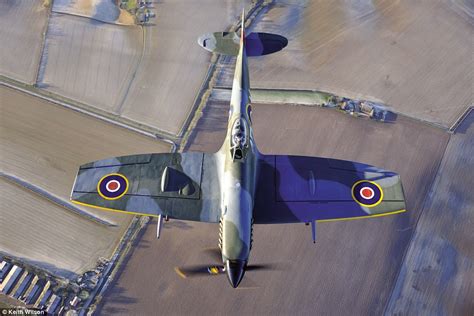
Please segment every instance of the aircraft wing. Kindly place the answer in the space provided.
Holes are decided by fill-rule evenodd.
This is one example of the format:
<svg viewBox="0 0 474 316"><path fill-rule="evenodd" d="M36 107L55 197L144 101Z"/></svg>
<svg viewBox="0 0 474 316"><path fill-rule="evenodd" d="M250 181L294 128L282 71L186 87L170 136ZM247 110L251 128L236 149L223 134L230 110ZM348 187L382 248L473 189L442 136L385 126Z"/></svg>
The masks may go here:
<svg viewBox="0 0 474 316"><path fill-rule="evenodd" d="M220 215L220 190L216 165L217 154L191 153L164 153L162 154L147 154L118 157L97 161L83 165L79 169L71 195L71 200L75 203L107 210L144 215L156 216L162 214L176 219L209 222L218 222Z"/></svg>
<svg viewBox="0 0 474 316"><path fill-rule="evenodd" d="M315 221L328 221L382 216L405 211L404 194L400 179L398 174L360 163L334 159L297 156L261 155L259 162L259 168L254 211L254 222L260 224L308 222Z"/></svg>

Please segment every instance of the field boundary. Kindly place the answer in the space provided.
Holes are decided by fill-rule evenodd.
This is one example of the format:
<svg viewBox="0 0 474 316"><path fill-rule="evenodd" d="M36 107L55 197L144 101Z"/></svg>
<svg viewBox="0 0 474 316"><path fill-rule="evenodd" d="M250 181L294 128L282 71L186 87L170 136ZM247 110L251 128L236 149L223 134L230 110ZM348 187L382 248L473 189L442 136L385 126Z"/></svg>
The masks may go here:
<svg viewBox="0 0 474 316"><path fill-rule="evenodd" d="M88 213L60 198L54 195L39 187L17 177L0 171L0 178L2 178L9 182L14 184L35 194L40 196L45 199L80 216L99 224L110 227L116 227L116 224L105 220Z"/></svg>
<svg viewBox="0 0 474 316"><path fill-rule="evenodd" d="M157 129L110 113L79 102L35 87L27 84L22 83L4 76L0 75L0 86L4 86L27 94L49 102L94 118L129 130L142 135L170 144L174 148L176 146L177 137Z"/></svg>

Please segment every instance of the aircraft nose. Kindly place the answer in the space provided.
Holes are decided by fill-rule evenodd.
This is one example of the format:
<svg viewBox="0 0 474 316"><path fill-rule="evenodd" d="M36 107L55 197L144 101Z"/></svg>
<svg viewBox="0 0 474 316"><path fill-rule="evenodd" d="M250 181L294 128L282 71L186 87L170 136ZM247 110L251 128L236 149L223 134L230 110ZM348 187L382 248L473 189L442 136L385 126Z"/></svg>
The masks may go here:
<svg viewBox="0 0 474 316"><path fill-rule="evenodd" d="M233 288L237 287L241 281L244 275L245 271L246 262L242 260L227 260L226 263L226 268L228 279Z"/></svg>

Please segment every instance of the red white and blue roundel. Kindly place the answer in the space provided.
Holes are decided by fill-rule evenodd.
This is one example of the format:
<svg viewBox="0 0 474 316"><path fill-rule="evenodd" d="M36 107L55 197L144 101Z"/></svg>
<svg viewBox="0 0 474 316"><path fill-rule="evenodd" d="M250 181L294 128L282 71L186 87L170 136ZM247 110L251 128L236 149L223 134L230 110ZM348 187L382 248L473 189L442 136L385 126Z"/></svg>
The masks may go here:
<svg viewBox="0 0 474 316"><path fill-rule="evenodd" d="M106 175L100 179L97 185L97 190L100 196L105 199L109 200L113 200L118 199L125 195L128 189L129 184L128 179L124 176L120 174L115 173Z"/></svg>
<svg viewBox="0 0 474 316"><path fill-rule="evenodd" d="M377 183L370 181L366 180L362 180L355 183L352 188L352 196L354 200L358 203L363 206L369 207L373 207L381 203L383 196L383 191L381 187Z"/></svg>

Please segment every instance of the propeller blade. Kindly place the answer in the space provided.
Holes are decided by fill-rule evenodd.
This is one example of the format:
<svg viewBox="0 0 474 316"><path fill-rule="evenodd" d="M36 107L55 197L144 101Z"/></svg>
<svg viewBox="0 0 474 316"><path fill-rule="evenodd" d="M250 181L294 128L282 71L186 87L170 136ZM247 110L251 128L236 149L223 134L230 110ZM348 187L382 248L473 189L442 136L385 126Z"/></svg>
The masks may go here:
<svg viewBox="0 0 474 316"><path fill-rule="evenodd" d="M223 273L223 267L221 266L209 265L194 265L196 266L175 267L175 271L179 276L183 278L200 277L210 276L217 275Z"/></svg>

